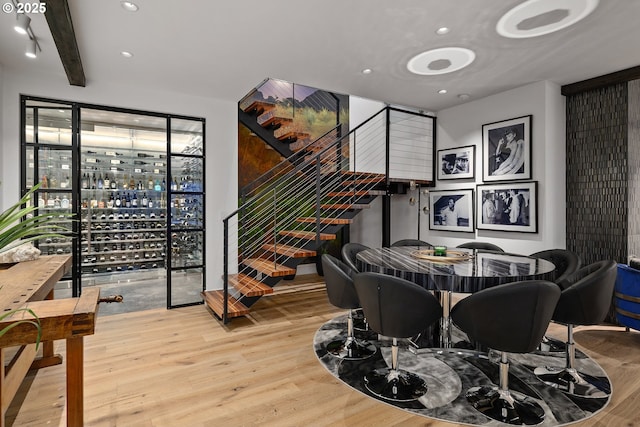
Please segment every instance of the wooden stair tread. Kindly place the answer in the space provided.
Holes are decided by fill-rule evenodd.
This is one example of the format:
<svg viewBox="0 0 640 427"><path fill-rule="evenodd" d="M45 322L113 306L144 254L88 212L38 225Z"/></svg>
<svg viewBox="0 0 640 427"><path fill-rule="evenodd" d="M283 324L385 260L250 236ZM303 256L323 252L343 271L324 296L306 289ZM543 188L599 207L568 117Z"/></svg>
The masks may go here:
<svg viewBox="0 0 640 427"><path fill-rule="evenodd" d="M316 233L311 231L289 230L281 230L278 234L285 236L303 239L310 240L316 240ZM320 240L324 241L331 240L335 240L337 235L333 234L325 233L320 233Z"/></svg>
<svg viewBox="0 0 640 427"><path fill-rule="evenodd" d="M276 125L280 124L281 125L285 123L292 123L294 119L283 117L272 116L263 121L258 120L258 123L263 127L267 127L272 125Z"/></svg>
<svg viewBox="0 0 640 427"><path fill-rule="evenodd" d="M366 178L358 178L350 180L343 181L341 185L349 186L347 185L369 184L375 184L384 182L384 178L376 177L370 177Z"/></svg>
<svg viewBox="0 0 640 427"><path fill-rule="evenodd" d="M273 293L273 288L250 276L241 273L239 274L233 274L228 276L229 284L244 295L249 297L265 295Z"/></svg>
<svg viewBox="0 0 640 427"><path fill-rule="evenodd" d="M341 174L349 176L353 176L370 177L379 177L383 179L385 178L385 175L380 173L369 172L365 172L353 171L348 170L346 171L341 171Z"/></svg>
<svg viewBox="0 0 640 427"><path fill-rule="evenodd" d="M209 291L205 291L201 292L201 295L208 307L221 318L223 317L224 305L224 294L223 290L213 290ZM250 309L230 295L228 298L228 310L227 317L238 317L243 316L249 313Z"/></svg>
<svg viewBox="0 0 640 427"><path fill-rule="evenodd" d="M308 133L293 131L288 131L286 132L280 133L275 137L279 140L296 139L294 140L300 139L304 139L309 137Z"/></svg>
<svg viewBox="0 0 640 427"><path fill-rule="evenodd" d="M353 223L353 219L341 218L335 218L323 217L319 219L321 224L333 224L338 225L340 224L345 225ZM296 219L297 222L308 223L316 223L317 219L316 217L300 217Z"/></svg>
<svg viewBox="0 0 640 427"><path fill-rule="evenodd" d="M370 204L352 204L337 203L333 204L322 204L321 207L323 209L348 210L363 209L367 209L370 208Z"/></svg>
<svg viewBox="0 0 640 427"><path fill-rule="evenodd" d="M386 191L382 190L360 190L356 191L341 191L331 192L327 193L327 196L332 197L339 197L362 196L369 196L384 195Z"/></svg>
<svg viewBox="0 0 640 427"><path fill-rule="evenodd" d="M256 101L251 102L248 106L243 108L243 111L249 113L247 112L256 111L266 111L275 108L275 104L269 103L270 102L260 101L256 100Z"/></svg>
<svg viewBox="0 0 640 427"><path fill-rule="evenodd" d="M285 266L281 264L276 264L272 261L256 258L251 258L243 261L243 264L258 271L271 277L281 277L296 274L296 269Z"/></svg>
<svg viewBox="0 0 640 427"><path fill-rule="evenodd" d="M306 249L302 249L294 246L280 244L276 244L276 254L282 255L294 258L304 258L316 256L316 251ZM263 244L262 249L268 252L273 253L274 248L274 244Z"/></svg>

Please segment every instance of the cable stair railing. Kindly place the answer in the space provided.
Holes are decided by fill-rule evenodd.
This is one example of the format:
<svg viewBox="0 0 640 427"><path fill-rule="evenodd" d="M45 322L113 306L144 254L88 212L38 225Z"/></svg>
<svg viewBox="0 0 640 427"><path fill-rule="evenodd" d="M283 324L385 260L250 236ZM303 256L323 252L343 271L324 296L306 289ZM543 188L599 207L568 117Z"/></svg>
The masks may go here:
<svg viewBox="0 0 640 427"><path fill-rule="evenodd" d="M262 296L273 292L273 287L284 277L294 275L298 264L307 258L317 256L320 248L329 241L335 239L340 228L352 223L355 216L369 205L375 197L386 194L389 183L388 168L389 138L385 136L389 124L388 111L390 107L386 107L346 135L340 137L338 129L332 130L311 144L323 144L316 150L308 150L305 156L293 156L243 189L240 207L223 220L224 232L223 288L219 290L205 291L203 297L210 308L226 323L232 318L248 314L251 306ZM332 136L334 141L326 143Z"/></svg>

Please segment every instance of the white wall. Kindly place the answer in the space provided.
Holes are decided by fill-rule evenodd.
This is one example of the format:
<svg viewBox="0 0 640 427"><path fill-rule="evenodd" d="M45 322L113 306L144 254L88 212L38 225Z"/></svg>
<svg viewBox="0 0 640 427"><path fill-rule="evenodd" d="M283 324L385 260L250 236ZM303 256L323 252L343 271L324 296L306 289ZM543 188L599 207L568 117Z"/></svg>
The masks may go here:
<svg viewBox="0 0 640 427"><path fill-rule="evenodd" d="M538 181L538 234L476 230L475 234L438 231L428 231L427 241L452 247L464 242L476 239L496 244L507 251L526 254L546 249L566 247L565 146L565 100L560 91L560 86L550 82L539 82L470 102L438 112L437 131L437 150L468 145L476 145L476 180L462 181L453 183L438 181L435 189L475 188L476 184L482 184L482 125L494 122L531 114L532 118L532 180Z"/></svg>
<svg viewBox="0 0 640 427"><path fill-rule="evenodd" d="M158 90L144 90L133 85L129 87L117 86L92 82L89 75L87 88L70 86L65 78L48 75L16 73L6 68L0 71L0 168L1 193L0 198L0 210L4 210L19 198L20 159L19 130L20 105L19 94L117 107L201 117L206 118L206 152L207 174L206 178L207 236L206 257L208 289L220 287L222 271L222 218L237 208L237 103L213 98L196 97Z"/></svg>
<svg viewBox="0 0 640 427"><path fill-rule="evenodd" d="M417 197L417 191L392 196L391 219L391 241L407 238L419 238L428 242L453 247L470 240L479 240L495 243L507 251L526 254L546 249L566 247L565 110L565 100L560 91L560 86L550 82L539 82L477 100L437 112L436 150L469 145L476 145L476 179L456 182L436 182L435 190L473 188L482 183L482 124L532 114L532 180L538 181L538 234L477 230L473 233L461 233L429 230L428 217L418 209L428 204L427 197L422 194L420 206L409 204L409 197ZM382 221L381 200L376 200L369 209L357 216L351 228L351 240L370 246L380 246ZM352 96L350 110L352 128L382 108L385 104ZM418 231L418 217L420 222Z"/></svg>

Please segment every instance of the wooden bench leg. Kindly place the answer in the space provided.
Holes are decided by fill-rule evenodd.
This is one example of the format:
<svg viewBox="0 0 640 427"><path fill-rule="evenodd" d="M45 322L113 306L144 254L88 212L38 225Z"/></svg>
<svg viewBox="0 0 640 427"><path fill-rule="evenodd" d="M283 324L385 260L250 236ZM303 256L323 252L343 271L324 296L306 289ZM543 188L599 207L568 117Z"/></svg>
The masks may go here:
<svg viewBox="0 0 640 427"><path fill-rule="evenodd" d="M67 427L83 427L83 336L66 339L66 345L67 355L66 359L67 379Z"/></svg>

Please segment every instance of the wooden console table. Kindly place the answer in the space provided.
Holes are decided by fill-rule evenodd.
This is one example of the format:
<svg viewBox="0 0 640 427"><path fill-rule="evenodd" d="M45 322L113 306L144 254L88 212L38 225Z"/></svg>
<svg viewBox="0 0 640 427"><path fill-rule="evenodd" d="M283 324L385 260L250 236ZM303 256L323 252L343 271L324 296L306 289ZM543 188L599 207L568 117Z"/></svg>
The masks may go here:
<svg viewBox="0 0 640 427"><path fill-rule="evenodd" d="M4 427L6 411L29 369L37 369L62 363L62 356L53 353L53 340L66 339L67 426L83 426L83 337L94 333L100 288L89 288L84 290L80 298L53 299L54 285L71 269L71 256L65 255L41 256L38 260L19 263L0 271L0 313L23 308L29 308L38 316L42 330L42 357L36 359L37 328L29 324L19 324L0 337L0 427ZM0 330L19 320L34 320L33 316L26 311L22 310L0 321ZM10 362L6 365L7 347L20 347Z"/></svg>

